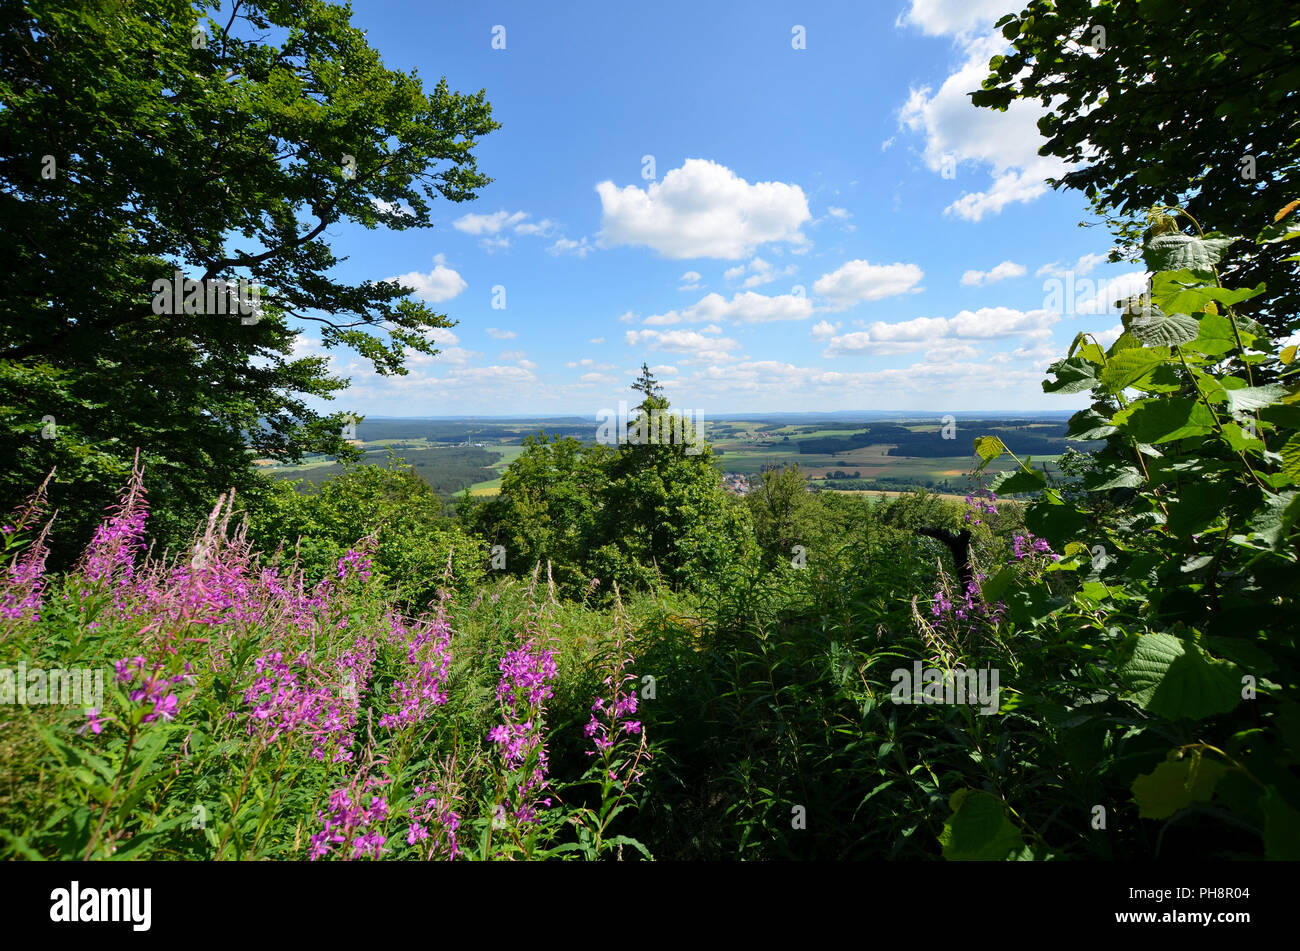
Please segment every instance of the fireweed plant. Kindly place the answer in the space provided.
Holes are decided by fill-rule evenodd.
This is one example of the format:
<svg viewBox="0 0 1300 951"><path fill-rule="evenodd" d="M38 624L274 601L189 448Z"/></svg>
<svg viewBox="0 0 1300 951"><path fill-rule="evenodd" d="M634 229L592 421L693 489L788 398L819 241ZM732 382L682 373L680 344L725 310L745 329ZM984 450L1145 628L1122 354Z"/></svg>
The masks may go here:
<svg viewBox="0 0 1300 951"><path fill-rule="evenodd" d="M148 503L138 465L117 506L110 510L77 564L63 577L44 573L47 481L19 511L4 519L0 581L0 668L87 668L105 673L102 702L48 703L34 693L0 705L0 739L6 754L0 808L0 853L9 858L78 859L133 858L354 860L358 859L573 858L585 855L585 811L559 802L549 766L547 707L558 674L552 599L526 591L514 641L503 649L456 633L454 579L447 570L441 600L416 618L399 611L376 575L367 538L346 553L326 576L312 583L292 561L278 569L264 567L236 517L233 493L221 498L184 553L145 554ZM630 737L627 700L615 690L612 728ZM487 662L498 679L489 709L480 698ZM574 722L569 747L591 742ZM621 757L601 760L606 773L621 769Z"/></svg>

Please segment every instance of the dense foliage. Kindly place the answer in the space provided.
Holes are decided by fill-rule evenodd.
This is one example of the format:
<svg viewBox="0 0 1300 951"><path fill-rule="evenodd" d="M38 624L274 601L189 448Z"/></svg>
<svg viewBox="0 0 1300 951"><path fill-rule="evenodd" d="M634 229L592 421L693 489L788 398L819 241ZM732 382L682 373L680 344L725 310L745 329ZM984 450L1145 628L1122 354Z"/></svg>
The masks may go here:
<svg viewBox="0 0 1300 951"><path fill-rule="evenodd" d="M401 373L407 352L436 353L437 329L451 324L394 282L340 282L327 231L340 222L401 230L430 227L433 200L468 200L490 180L477 170L472 148L495 127L485 96L453 94L444 81L428 92L416 76L386 69L345 6L315 0L218 4L210 9L164 0L127 3L37 0L0 7L0 254L11 266L0 288L0 454L0 507L11 508L55 465L62 515L53 540L56 560L75 551L142 451L158 501L154 531L176 542L228 486L250 491L261 484L250 464L254 457L298 458L304 450L345 454L343 412L322 416L307 404L347 386L328 372L325 357L295 352L296 317L309 321L324 348L346 344L384 373ZM213 290L247 280L237 312ZM179 274L202 284L165 298Z"/></svg>

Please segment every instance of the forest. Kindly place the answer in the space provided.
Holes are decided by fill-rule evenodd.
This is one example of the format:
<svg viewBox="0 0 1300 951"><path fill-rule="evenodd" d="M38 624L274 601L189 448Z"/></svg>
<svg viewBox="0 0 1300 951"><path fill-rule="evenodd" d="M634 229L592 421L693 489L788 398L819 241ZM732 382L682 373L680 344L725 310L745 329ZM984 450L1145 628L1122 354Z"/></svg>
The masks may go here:
<svg viewBox="0 0 1300 951"><path fill-rule="evenodd" d="M371 437L397 443L384 459L363 455L337 414L313 401L344 389L331 362L294 344L304 328L394 378L437 348L450 319L402 284L346 276L329 242L340 222L396 232L431 227L433 210L493 188L474 151L499 127L486 92L464 94L386 65L344 5L248 1L219 16L187 3L30 0L0 14L0 255L13 264L0 295L0 701L0 856L7 860L658 860L1154 861L1300 859L1300 321L1300 141L1295 126L1300 19L1282 5L1234 1L1233 30L1217 31L1205 3L1032 0L997 21L1007 46L969 98L982 111L1042 102L1044 151L1080 163L1053 185L1081 193L1149 278L1124 301L1114 340L1085 328L1038 370L1043 394L1088 400L1063 423L1036 429L990 415L955 444L892 421L807 426L791 456L888 443L894 456L965 456L955 493L817 491L797 461L752 472L747 495L726 491L711 437L595 443L583 418L441 430L376 419ZM212 316L202 302L157 314L149 287L181 267L205 281L253 277L268 288L255 323ZM646 364L617 384L637 420L673 410L663 373ZM522 440L490 495L468 491L495 457L476 438ZM422 440L446 438L452 468L421 476ZM829 463L827 478L851 490L858 465ZM321 467L274 475L257 459L291 467L315 459ZM1240 176L1243 150L1258 160L1259 177ZM1113 42L1082 42L1100 25Z"/></svg>

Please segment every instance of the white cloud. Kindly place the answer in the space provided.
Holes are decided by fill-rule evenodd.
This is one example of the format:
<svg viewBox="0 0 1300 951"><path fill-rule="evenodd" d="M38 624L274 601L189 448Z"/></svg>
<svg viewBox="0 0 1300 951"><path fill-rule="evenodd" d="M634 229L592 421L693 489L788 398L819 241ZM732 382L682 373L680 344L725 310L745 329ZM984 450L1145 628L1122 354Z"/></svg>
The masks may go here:
<svg viewBox="0 0 1300 951"><path fill-rule="evenodd" d="M1109 348L1118 338L1124 331L1123 323L1120 323L1107 330L1093 334L1099 344L1104 348Z"/></svg>
<svg viewBox="0 0 1300 951"><path fill-rule="evenodd" d="M556 240L552 245L547 248L548 252L556 256L563 254L571 254L583 259L595 248L589 243L588 238L584 236L579 242L563 237Z"/></svg>
<svg viewBox="0 0 1300 951"><path fill-rule="evenodd" d="M373 208L384 214L395 215L399 217L415 217L415 212L408 204L399 204L385 201L372 196L370 200Z"/></svg>
<svg viewBox="0 0 1300 951"><path fill-rule="evenodd" d="M1060 315L1050 311L1041 309L1025 312L1005 307L979 308L975 311L964 310L948 320L950 332L956 337L984 339L1009 336L1048 329L1060 319Z"/></svg>
<svg viewBox="0 0 1300 951"><path fill-rule="evenodd" d="M643 321L647 325L671 325L679 323L694 323L724 321L740 323L761 323L789 320L802 320L811 316L813 311L812 302L806 297L791 295L767 296L750 291L736 293L730 301L715 292L707 295L695 304L680 311L674 310L649 316Z"/></svg>
<svg viewBox="0 0 1300 951"><path fill-rule="evenodd" d="M867 330L830 337L824 357L868 352L884 355L911 352L934 347L944 340L978 340L1019 336L1040 345L1050 337L1050 327L1060 320L1059 314L1044 309L1026 312L1004 307L993 307L974 311L964 310L950 318L919 318L893 323L873 322Z"/></svg>
<svg viewBox="0 0 1300 951"><path fill-rule="evenodd" d="M690 291L699 289L702 276L699 272L691 270L684 273L680 279L679 291Z"/></svg>
<svg viewBox="0 0 1300 951"><path fill-rule="evenodd" d="M431 303L436 303L454 298L467 288L468 284L457 272L446 265L444 255L440 254L434 257L435 267L430 273L411 272L386 279L414 289L415 296L424 301Z"/></svg>
<svg viewBox="0 0 1300 951"><path fill-rule="evenodd" d="M811 333L812 339L823 340L828 339L834 336L837 330L840 325L823 320L813 326Z"/></svg>
<svg viewBox="0 0 1300 951"><path fill-rule="evenodd" d="M502 210L489 214L467 214L453 222L453 227L462 232L476 236L487 235L494 235L504 229L520 223L529 216L526 212L520 211L512 213Z"/></svg>
<svg viewBox="0 0 1300 951"><path fill-rule="evenodd" d="M589 338L589 343L594 344L602 344L606 342L606 338L602 336L602 337Z"/></svg>
<svg viewBox="0 0 1300 951"><path fill-rule="evenodd" d="M647 349L683 353L699 361L721 362L735 359L729 352L739 346L738 341L726 337L706 336L700 332L680 330L663 331L651 330L630 330L625 333L628 346L645 345Z"/></svg>
<svg viewBox="0 0 1300 951"><path fill-rule="evenodd" d="M846 209L834 206L828 206L828 214L832 217L843 220L851 217L851 213L846 210Z"/></svg>
<svg viewBox="0 0 1300 951"><path fill-rule="evenodd" d="M807 243L799 228L811 218L806 197L799 186L776 182L748 183L726 167L707 159L687 159L681 168L670 170L660 182L650 182L645 190L633 185L620 189L608 180L595 186L602 204L601 244L647 245L669 259L706 257L736 260L749 255L759 245L781 241L797 246Z"/></svg>
<svg viewBox="0 0 1300 951"><path fill-rule="evenodd" d="M989 57L1005 50L1006 42L998 33L984 36L964 36L961 43L966 55L965 63L933 93L930 87L913 88L900 113L900 125L924 137L923 159L930 171L939 172L949 165L960 176L965 162L988 167L993 180L989 189L964 193L944 211L969 221L980 221L985 214L998 214L1007 204L1032 201L1048 191L1047 177L1059 177L1069 166L1057 159L1036 154L1043 139L1036 126L1045 109L1035 101L1014 100L1005 112L974 107L968 93L979 89L987 74ZM908 21L922 24L928 33L961 33L987 18L980 11L986 4L973 2L968 13L953 3L914 4Z"/></svg>
<svg viewBox="0 0 1300 951"><path fill-rule="evenodd" d="M486 328L486 333L495 339L503 340L506 339L513 339L517 337L516 332L509 330L505 330L494 327Z"/></svg>
<svg viewBox="0 0 1300 951"><path fill-rule="evenodd" d="M512 351L503 351L499 354L498 359L514 362L520 361L526 359L526 351L520 350L514 350Z"/></svg>
<svg viewBox="0 0 1300 951"><path fill-rule="evenodd" d="M1081 256L1072 267L1063 267L1058 260L1044 265L1035 272L1036 277L1049 276L1063 278L1069 271L1073 271L1076 276L1083 276L1088 274L1100 264L1108 260L1108 254L1102 253L1100 254L1086 254Z"/></svg>
<svg viewBox="0 0 1300 951"><path fill-rule="evenodd" d="M521 223L515 226L515 232L522 235L541 236L546 236L550 234L556 226L554 222L549 219L544 219L538 222Z"/></svg>
<svg viewBox="0 0 1300 951"><path fill-rule="evenodd" d="M1007 12L1016 12L1006 0L912 0L909 8L899 16L898 24L917 26L927 35L937 36L963 33L980 26L990 25Z"/></svg>
<svg viewBox="0 0 1300 951"><path fill-rule="evenodd" d="M792 275L799 269L794 265L789 265L782 269L777 269L769 262L756 256L748 265L741 265L727 269L724 273L724 278L729 281L733 281L744 275L748 269L749 273L741 287L748 288L759 286L773 281L780 277Z"/></svg>
<svg viewBox="0 0 1300 951"><path fill-rule="evenodd" d="M1024 266L1007 259L988 271L966 270L961 279L961 284L967 286L977 286L991 284L1006 279L1024 276L1028 271Z"/></svg>
<svg viewBox="0 0 1300 951"><path fill-rule="evenodd" d="M1081 315L1088 315L1108 313L1116 313L1121 309L1116 306L1116 302L1126 300L1130 297L1144 293L1147 287L1149 276L1145 271L1135 271L1120 275L1104 283L1097 282L1096 291L1089 296L1093 285L1091 279L1072 281L1066 280L1064 293L1069 294L1070 286L1073 283L1074 301L1074 312ZM1068 306L1071 302L1065 299L1064 303Z"/></svg>
<svg viewBox="0 0 1300 951"><path fill-rule="evenodd" d="M897 263L885 265L874 265L865 260L854 260L819 278L814 285L814 292L828 299L831 310L844 310L859 302L876 300L913 291L925 275L922 269L914 264Z"/></svg>

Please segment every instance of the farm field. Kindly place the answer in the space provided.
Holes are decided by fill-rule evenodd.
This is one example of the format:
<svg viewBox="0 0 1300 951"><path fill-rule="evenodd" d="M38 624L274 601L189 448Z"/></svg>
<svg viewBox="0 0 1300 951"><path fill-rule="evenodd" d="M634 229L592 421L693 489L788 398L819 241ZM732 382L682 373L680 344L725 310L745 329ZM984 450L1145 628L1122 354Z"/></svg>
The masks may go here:
<svg viewBox="0 0 1300 951"><path fill-rule="evenodd" d="M943 424L931 415L912 417L892 415L885 419L866 414L860 419L784 423L778 415L768 419L718 419L705 421L705 437L713 448L715 469L755 478L765 470L796 464L814 488L836 488L855 482L853 490L895 492L919 487L964 496L966 475L976 459L970 445L974 435L986 432L999 435L1012 451L1054 468L1055 462L1070 444L1063 436L1065 422L1053 417L980 418L962 419L949 439L943 439ZM499 491L501 474L521 454L525 437L544 431L548 437L576 438L587 443L595 442L596 421L566 417L558 419L366 420L357 425L358 441L368 463L383 463L391 454L406 461L440 495L448 499L467 489L475 496L492 496ZM343 471L336 461L321 456L295 466L272 467L275 476L316 484ZM998 473L1017 466L1006 456L990 465Z"/></svg>

